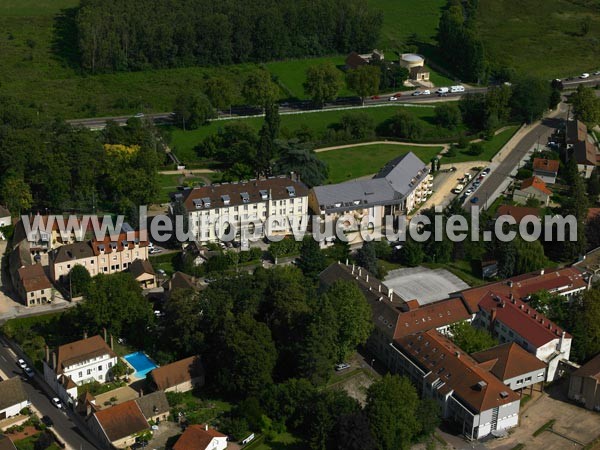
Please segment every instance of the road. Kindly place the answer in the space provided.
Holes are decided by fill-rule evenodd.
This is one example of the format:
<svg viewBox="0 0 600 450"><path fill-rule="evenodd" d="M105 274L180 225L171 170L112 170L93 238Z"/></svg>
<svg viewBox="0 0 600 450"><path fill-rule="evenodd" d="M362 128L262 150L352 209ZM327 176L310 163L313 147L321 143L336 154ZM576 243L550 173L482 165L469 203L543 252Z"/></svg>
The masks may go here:
<svg viewBox="0 0 600 450"><path fill-rule="evenodd" d="M80 428L65 411L59 410L51 404L50 397L46 395L44 391L40 386L43 381L38 379L41 374L36 374L33 381L27 380L24 384L25 389L32 405L43 415L48 415L54 422L53 429L66 444L68 448L75 450L94 450L98 449L81 433ZM8 377L19 376L24 375L17 364L17 358L12 351L6 345L4 338L0 338L2 342L0 346L0 368Z"/></svg>

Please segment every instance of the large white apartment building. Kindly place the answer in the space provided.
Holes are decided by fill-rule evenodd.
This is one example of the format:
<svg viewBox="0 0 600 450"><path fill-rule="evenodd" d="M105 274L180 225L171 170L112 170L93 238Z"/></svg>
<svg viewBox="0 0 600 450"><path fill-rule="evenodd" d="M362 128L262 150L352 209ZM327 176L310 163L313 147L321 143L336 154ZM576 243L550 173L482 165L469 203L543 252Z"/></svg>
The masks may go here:
<svg viewBox="0 0 600 450"><path fill-rule="evenodd" d="M181 198L188 217L190 231L198 242L215 242L228 235L237 240L246 240L240 230L244 227L259 238L263 238L267 232L273 235L285 235L293 233L290 223L297 223L308 214L308 189L301 181L284 176L246 181L216 184L184 191Z"/></svg>

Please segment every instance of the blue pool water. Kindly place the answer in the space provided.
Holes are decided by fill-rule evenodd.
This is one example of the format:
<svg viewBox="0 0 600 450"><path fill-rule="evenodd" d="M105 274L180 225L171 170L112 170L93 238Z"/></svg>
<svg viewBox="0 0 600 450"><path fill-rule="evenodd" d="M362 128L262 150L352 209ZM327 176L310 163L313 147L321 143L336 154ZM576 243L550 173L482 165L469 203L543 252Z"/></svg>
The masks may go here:
<svg viewBox="0 0 600 450"><path fill-rule="evenodd" d="M133 375L137 378L144 378L146 374L158 366L144 353L140 351L123 356L125 360L134 367L136 371Z"/></svg>

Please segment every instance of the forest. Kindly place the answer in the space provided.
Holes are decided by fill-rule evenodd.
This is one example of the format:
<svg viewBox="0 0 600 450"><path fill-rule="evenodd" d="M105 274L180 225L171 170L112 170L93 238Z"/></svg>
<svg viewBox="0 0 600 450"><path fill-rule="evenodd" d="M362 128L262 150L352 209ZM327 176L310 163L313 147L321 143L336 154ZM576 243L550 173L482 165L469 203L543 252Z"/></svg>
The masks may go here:
<svg viewBox="0 0 600 450"><path fill-rule="evenodd" d="M382 13L369 9L366 0L227 0L216 2L209 0L154 0L150 2L143 0L86 0L81 3L77 18L81 67L92 72L120 71L200 65L207 66L248 62L262 62L285 58L293 58L371 50L378 40L382 22Z"/></svg>

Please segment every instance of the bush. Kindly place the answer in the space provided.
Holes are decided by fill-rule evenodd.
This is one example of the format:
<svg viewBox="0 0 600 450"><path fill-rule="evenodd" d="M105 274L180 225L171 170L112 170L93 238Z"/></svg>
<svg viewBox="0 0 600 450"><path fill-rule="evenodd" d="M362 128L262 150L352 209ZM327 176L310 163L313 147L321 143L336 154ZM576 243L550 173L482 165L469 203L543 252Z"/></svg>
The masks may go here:
<svg viewBox="0 0 600 450"><path fill-rule="evenodd" d="M519 169L516 175L516 178L519 180L523 180L529 178L533 175L533 173L530 169L522 168L520 169Z"/></svg>
<svg viewBox="0 0 600 450"><path fill-rule="evenodd" d="M277 258L284 256L295 255L299 253L300 249L300 244L301 243L290 237L287 237L282 240L277 242L272 242L269 246L269 253L273 262Z"/></svg>
<svg viewBox="0 0 600 450"><path fill-rule="evenodd" d="M469 147L469 151L468 151L470 155L477 156L482 155L485 149L484 145L480 142L475 142L477 143L471 143Z"/></svg>

